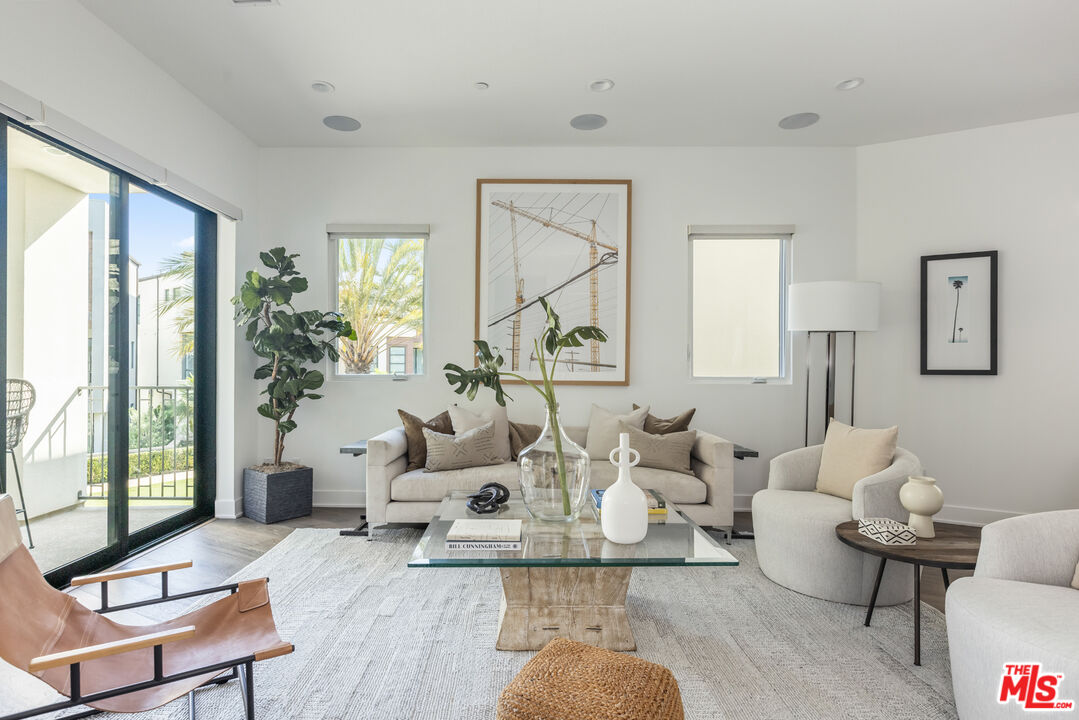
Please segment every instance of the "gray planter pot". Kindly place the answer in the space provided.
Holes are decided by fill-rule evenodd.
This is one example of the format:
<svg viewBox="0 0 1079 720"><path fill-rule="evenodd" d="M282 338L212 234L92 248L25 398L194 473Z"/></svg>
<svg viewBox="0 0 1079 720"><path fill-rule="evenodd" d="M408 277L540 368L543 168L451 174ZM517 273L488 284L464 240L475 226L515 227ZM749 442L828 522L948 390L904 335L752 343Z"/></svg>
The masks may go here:
<svg viewBox="0 0 1079 720"><path fill-rule="evenodd" d="M267 473L245 467L243 479L244 514L254 520L266 524L312 514L313 469L309 467L302 467L291 470Z"/></svg>

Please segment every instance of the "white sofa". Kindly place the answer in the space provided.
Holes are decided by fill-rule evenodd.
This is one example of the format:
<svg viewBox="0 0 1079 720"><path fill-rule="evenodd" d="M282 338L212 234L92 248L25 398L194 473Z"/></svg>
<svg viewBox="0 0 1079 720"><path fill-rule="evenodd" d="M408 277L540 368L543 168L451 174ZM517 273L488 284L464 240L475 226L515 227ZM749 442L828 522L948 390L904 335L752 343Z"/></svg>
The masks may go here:
<svg viewBox="0 0 1079 720"><path fill-rule="evenodd" d="M983 527L975 576L956 580L946 593L946 615L952 678L956 707L962 720L1032 717L1041 714L1056 717L1056 712L1037 713L1024 710L1014 699L1003 705L998 703L1005 664L1041 663L1041 674L1063 674L1058 700L1070 700L1079 703L1079 590L1070 587L1079 559L1079 510L1064 510L1009 518Z"/></svg>
<svg viewBox="0 0 1079 720"><path fill-rule="evenodd" d="M777 584L807 595L831 601L868 606L881 559L842 544L835 535L835 526L842 522L869 517L885 517L906 522L908 514L899 502L899 489L911 476L923 474L918 458L907 450L896 448L891 467L856 482L851 501L815 491L823 444L784 453L771 460L768 488L757 492L752 498L752 513L757 555L761 571ZM876 606L894 605L913 598L913 566L903 563L888 563L877 598Z"/></svg>
<svg viewBox="0 0 1079 720"><path fill-rule="evenodd" d="M486 482L497 481L511 489L519 488L517 465L513 462L483 467L449 471L427 472L422 469L407 472L407 440L403 427L396 427L368 440L366 460L367 521L373 526L390 523L426 523L433 517L441 501L452 490L476 490ZM659 491L700 525L724 530L729 540L733 524L733 443L717 436L699 431L692 450L693 475L637 466L631 476L640 487ZM606 459L592 458L590 487L604 490L616 480L617 469ZM565 427L567 434L583 448L587 432L587 427Z"/></svg>

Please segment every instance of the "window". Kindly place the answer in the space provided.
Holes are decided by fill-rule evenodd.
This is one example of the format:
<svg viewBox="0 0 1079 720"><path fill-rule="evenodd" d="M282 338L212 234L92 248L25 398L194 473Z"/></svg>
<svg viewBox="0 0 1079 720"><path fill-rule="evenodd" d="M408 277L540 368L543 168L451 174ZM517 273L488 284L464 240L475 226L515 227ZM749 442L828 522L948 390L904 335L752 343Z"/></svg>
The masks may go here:
<svg viewBox="0 0 1079 720"><path fill-rule="evenodd" d="M785 327L791 228L702 228L690 226L691 294L691 365L693 377L763 381L784 379L787 375L788 335Z"/></svg>
<svg viewBox="0 0 1079 720"><path fill-rule="evenodd" d="M328 231L336 260L335 297L336 309L351 323L357 334L356 340L340 339L340 357L335 371L340 376L405 375L422 374L425 299L424 288L425 247L428 236L427 226L329 226Z"/></svg>

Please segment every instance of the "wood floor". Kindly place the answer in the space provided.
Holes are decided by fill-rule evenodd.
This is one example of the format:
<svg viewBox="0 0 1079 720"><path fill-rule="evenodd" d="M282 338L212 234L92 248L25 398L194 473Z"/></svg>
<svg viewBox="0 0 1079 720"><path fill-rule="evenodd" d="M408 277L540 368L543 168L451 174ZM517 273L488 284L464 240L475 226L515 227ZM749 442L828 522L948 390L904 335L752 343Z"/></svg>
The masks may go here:
<svg viewBox="0 0 1079 720"><path fill-rule="evenodd" d="M194 563L193 568L169 573L170 592L178 593L219 584L273 547L296 528L338 528L358 525L362 511L358 509L316 508L312 516L270 525L263 525L246 518L231 520L218 519L210 521L117 566L142 566L191 559ZM119 604L152 596L160 592L159 575L110 584L110 603ZM939 570L928 568L922 574L922 600L939 610L944 611L944 584ZM139 611L130 611L129 621L159 620L167 606L152 607ZM76 589L73 593L91 607L97 607L98 589L95 585ZM736 513L735 531L752 532L752 520L749 512ZM980 527L950 526L973 536L980 536ZM971 573L951 571L951 581Z"/></svg>

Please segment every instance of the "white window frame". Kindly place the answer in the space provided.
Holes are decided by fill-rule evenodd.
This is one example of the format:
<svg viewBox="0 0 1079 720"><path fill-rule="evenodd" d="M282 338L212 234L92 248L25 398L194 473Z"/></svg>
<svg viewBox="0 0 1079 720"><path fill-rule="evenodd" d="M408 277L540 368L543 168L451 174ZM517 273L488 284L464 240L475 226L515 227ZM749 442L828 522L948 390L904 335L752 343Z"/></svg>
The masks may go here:
<svg viewBox="0 0 1079 720"><path fill-rule="evenodd" d="M792 383L791 360L792 349L791 334L787 327L788 299L792 273L792 241L795 231L794 225L689 225L687 233L688 244L687 279L688 288L687 371L691 382L706 384L753 384L788 385ZM695 239L760 239L781 241L779 320L779 375L772 377L699 376L694 374L693 361L694 326L693 321L693 264L694 258L693 243Z"/></svg>
<svg viewBox="0 0 1079 720"><path fill-rule="evenodd" d="M338 289L339 269L339 240L344 239L396 238L422 238L424 242L423 253L423 325L421 333L424 340L424 348L423 373L394 375L388 374L351 374L338 372L338 363L327 358L328 368L325 373L326 377L336 381L383 382L401 382L416 378L425 378L430 359L427 353L428 329L428 249L430 238L430 226L417 224L388 225L380 224L338 224L326 225L328 241L329 271L329 297L330 305L335 311L339 311L339 293Z"/></svg>

